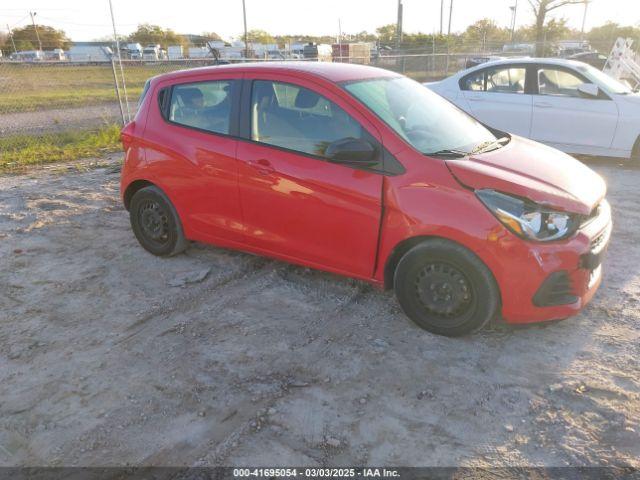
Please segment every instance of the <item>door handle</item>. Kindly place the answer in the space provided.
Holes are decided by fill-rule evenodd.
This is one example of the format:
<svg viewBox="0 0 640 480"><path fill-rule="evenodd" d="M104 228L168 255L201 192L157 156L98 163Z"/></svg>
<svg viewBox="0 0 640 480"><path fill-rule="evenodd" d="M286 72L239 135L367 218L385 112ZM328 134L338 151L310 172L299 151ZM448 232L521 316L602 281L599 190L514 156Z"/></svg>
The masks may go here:
<svg viewBox="0 0 640 480"><path fill-rule="evenodd" d="M482 101L484 100L480 97L468 97L469 100L472 101L479 102L477 101Z"/></svg>
<svg viewBox="0 0 640 480"><path fill-rule="evenodd" d="M535 106L541 108L552 108L552 104L551 104L547 102L538 102L534 103Z"/></svg>
<svg viewBox="0 0 640 480"><path fill-rule="evenodd" d="M260 175L268 175L274 173L275 169L269 161L265 159L258 159L260 160L249 161L248 164L257 171Z"/></svg>

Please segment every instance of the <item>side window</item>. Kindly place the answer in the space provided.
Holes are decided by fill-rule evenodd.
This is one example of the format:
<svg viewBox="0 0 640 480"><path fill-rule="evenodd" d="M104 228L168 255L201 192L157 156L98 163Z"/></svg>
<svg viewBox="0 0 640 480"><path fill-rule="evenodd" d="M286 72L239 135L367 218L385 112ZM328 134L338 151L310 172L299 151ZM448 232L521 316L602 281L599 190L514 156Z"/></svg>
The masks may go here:
<svg viewBox="0 0 640 480"><path fill-rule="evenodd" d="M524 93L525 89L526 69L522 67L516 68L490 68L474 72L463 78L460 85L462 90L471 91L482 91L498 93Z"/></svg>
<svg viewBox="0 0 640 480"><path fill-rule="evenodd" d="M484 91L484 76L485 70L480 70L469 75L463 78L461 84L461 89L468 91Z"/></svg>
<svg viewBox="0 0 640 480"><path fill-rule="evenodd" d="M538 71L538 82L539 94L544 95L579 97L581 96L578 90L578 86L586 82L576 75L564 70L551 68L540 68Z"/></svg>
<svg viewBox="0 0 640 480"><path fill-rule="evenodd" d="M362 127L339 106L311 90L291 84L268 81L254 81L251 102L251 136L252 140L309 154L323 156L328 145L337 140L350 137L361 138L363 134Z"/></svg>
<svg viewBox="0 0 640 480"><path fill-rule="evenodd" d="M228 134L230 129L230 121L234 81L211 81L177 85L173 87L169 109L169 120L175 123L208 131L218 133Z"/></svg>
<svg viewBox="0 0 640 480"><path fill-rule="evenodd" d="M507 93L524 93L525 89L526 68L494 68L486 71L486 92Z"/></svg>

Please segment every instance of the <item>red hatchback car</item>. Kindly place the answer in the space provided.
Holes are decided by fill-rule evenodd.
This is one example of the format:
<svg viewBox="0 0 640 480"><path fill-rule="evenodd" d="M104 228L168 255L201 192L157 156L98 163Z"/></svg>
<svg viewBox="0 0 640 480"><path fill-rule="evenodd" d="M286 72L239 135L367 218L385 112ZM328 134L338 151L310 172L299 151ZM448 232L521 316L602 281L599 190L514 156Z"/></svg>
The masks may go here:
<svg viewBox="0 0 640 480"><path fill-rule="evenodd" d="M578 312L592 298L601 280L601 261L613 226L604 181L586 166L557 150L486 127L419 84L393 72L365 66L308 62L216 66L171 73L152 78L146 85L136 117L121 133L126 156L120 186L134 233L144 248L156 255L173 255L186 248L188 239L243 250L368 281L380 287L393 288L404 311L418 325L435 333L456 336L478 329L499 313L507 322L522 323L565 318Z"/></svg>

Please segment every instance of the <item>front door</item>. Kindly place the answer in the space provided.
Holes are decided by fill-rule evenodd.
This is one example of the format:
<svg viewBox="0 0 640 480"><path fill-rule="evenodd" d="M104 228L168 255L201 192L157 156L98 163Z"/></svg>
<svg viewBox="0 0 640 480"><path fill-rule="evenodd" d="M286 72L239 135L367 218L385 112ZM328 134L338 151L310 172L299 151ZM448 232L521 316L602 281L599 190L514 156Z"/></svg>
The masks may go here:
<svg viewBox="0 0 640 480"><path fill-rule="evenodd" d="M588 81L571 70L551 65L539 67L537 71L538 95L534 97L531 138L538 141L555 145L565 150L571 151L573 145L582 148L610 148L617 127L618 113L616 103L604 95L598 98L584 98L578 90L578 86ZM579 148L575 153L582 153Z"/></svg>
<svg viewBox="0 0 640 480"><path fill-rule="evenodd" d="M375 262L381 212L382 174L329 162L323 155L328 144L343 138L367 135L360 123L336 103L318 92L314 84L303 87L298 80L256 80L251 81L250 97L250 140L239 142L237 151L241 205L248 243L264 251L273 253L288 259L302 261L311 265L363 277L372 276Z"/></svg>

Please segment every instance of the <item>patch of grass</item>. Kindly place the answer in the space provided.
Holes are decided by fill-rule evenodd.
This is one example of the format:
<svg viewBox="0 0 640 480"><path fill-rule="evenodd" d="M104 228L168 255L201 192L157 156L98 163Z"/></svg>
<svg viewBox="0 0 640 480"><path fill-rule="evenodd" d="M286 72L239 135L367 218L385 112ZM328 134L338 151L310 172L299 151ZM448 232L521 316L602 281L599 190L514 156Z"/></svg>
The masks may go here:
<svg viewBox="0 0 640 480"><path fill-rule="evenodd" d="M0 66L0 114L45 110L55 108L75 107L117 102L111 64L91 65L57 63L10 63L2 62ZM144 84L147 79L158 74L183 68L187 68L185 64L169 64L161 62L157 64L127 63L124 68L129 102L135 103L141 92ZM120 82L120 72L118 78Z"/></svg>
<svg viewBox="0 0 640 480"><path fill-rule="evenodd" d="M118 102L114 91L107 88L99 89L90 89L72 90L70 86L68 90L54 90L38 92L27 92L17 95L4 94L0 93L0 112L5 114L62 108L69 108ZM128 89L128 96L129 102L135 102L141 93L142 88L137 87Z"/></svg>
<svg viewBox="0 0 640 480"><path fill-rule="evenodd" d="M36 136L28 135L18 135L0 138L0 172L12 172L24 170L24 168L31 165L70 161L85 158L95 157L110 152L118 151L121 147L119 137L120 125L109 125L95 130L83 131L74 131Z"/></svg>

